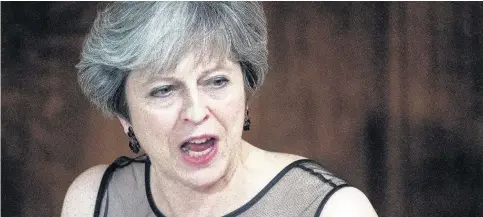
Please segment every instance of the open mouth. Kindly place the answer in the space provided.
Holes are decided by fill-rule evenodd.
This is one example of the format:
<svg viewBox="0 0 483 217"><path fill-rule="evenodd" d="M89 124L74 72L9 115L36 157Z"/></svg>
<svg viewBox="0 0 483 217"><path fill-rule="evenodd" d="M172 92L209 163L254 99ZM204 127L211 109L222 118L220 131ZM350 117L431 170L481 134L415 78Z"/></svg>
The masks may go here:
<svg viewBox="0 0 483 217"><path fill-rule="evenodd" d="M215 138L211 137L207 138L190 140L186 142L181 146L181 150L186 154L191 157L197 157L208 154L213 148L215 144L216 140Z"/></svg>
<svg viewBox="0 0 483 217"><path fill-rule="evenodd" d="M219 139L215 136L199 136L201 137L192 138L184 142L180 147L181 152L181 156L185 163L187 163L190 165L198 167L201 166L205 166L209 164L217 154L218 146L218 141Z"/></svg>

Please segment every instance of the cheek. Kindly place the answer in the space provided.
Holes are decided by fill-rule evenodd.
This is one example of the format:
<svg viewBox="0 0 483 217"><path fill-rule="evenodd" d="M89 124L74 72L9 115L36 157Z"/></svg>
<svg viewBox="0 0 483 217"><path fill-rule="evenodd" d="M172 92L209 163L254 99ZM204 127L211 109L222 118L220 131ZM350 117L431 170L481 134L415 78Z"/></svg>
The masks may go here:
<svg viewBox="0 0 483 217"><path fill-rule="evenodd" d="M144 148L149 149L156 147L160 148L168 146L159 144L169 144L169 139L168 135L170 135L175 124L176 119L175 118L176 116L174 111L170 110L166 110L154 109L149 105L139 106L140 107L133 106L131 120L133 127L139 131L140 135L138 136L140 141L141 145L144 145Z"/></svg>
<svg viewBox="0 0 483 217"><path fill-rule="evenodd" d="M217 117L226 130L227 130L229 134L234 133L233 131L238 131L235 129L241 128L244 120L245 108L245 102L244 95L231 94L223 100L216 103L217 105L214 112L213 112Z"/></svg>
<svg viewBox="0 0 483 217"><path fill-rule="evenodd" d="M126 85L128 108L129 106L130 120L137 138L144 149L149 153L161 149L165 150L168 146L171 133L175 124L177 115L176 114L177 110L176 109L178 105L174 105L168 108L160 106L158 102L148 100L141 95L142 91L133 87L133 83L138 82L131 78Z"/></svg>

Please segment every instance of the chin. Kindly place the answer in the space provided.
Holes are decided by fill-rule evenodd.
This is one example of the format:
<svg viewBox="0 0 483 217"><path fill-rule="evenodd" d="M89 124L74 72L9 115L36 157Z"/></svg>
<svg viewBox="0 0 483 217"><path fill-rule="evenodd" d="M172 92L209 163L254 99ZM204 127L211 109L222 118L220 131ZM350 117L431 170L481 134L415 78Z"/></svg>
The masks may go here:
<svg viewBox="0 0 483 217"><path fill-rule="evenodd" d="M227 175L228 171L228 160L224 157L218 156L221 157L212 162L210 166L204 168L200 168L195 171L189 171L186 175L185 179L188 185L190 185L194 188L202 190L209 189L214 186L222 180Z"/></svg>

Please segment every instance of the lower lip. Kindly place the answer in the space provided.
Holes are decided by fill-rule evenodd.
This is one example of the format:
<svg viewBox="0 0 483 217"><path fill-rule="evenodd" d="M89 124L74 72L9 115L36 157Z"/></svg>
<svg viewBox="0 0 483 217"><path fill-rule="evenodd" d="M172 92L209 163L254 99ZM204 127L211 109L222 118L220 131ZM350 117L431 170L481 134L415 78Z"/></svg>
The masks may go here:
<svg viewBox="0 0 483 217"><path fill-rule="evenodd" d="M188 155L188 154L180 150L181 152L182 158L187 164L198 167L208 165L213 159L216 155L218 150L218 141L216 141L213 146L211 151L205 155L193 157Z"/></svg>

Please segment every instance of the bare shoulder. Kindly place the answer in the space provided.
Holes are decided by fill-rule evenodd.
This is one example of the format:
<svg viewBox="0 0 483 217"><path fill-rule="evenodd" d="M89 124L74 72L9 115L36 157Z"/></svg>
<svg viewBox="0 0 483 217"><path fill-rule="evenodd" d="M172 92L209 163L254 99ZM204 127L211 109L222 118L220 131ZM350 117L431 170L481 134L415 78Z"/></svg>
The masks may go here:
<svg viewBox="0 0 483 217"><path fill-rule="evenodd" d="M344 187L335 192L329 199L325 205L320 216L323 217L353 217L357 216L364 217L377 217L376 213L370 202L363 192L353 187ZM350 209L346 208L350 206Z"/></svg>
<svg viewBox="0 0 483 217"><path fill-rule="evenodd" d="M264 156L265 159L271 162L274 167L279 167L277 168L282 169L284 168L290 164L298 160L304 159L308 159L307 158L302 156L284 153L276 152L271 152L265 151Z"/></svg>
<svg viewBox="0 0 483 217"><path fill-rule="evenodd" d="M100 184L102 177L108 166L109 165L97 165L87 170L77 177L70 186L65 197L62 210L61 217L74 217L93 216L97 194Z"/></svg>
<svg viewBox="0 0 483 217"><path fill-rule="evenodd" d="M250 145L250 149L249 154L246 160L244 165L247 170L251 172L251 177L255 177L258 177L259 183L263 183L263 187L270 181L281 171L291 163L300 159L304 159L304 157L288 154L268 151L258 148L254 146ZM252 181L256 179L255 178L252 179Z"/></svg>

